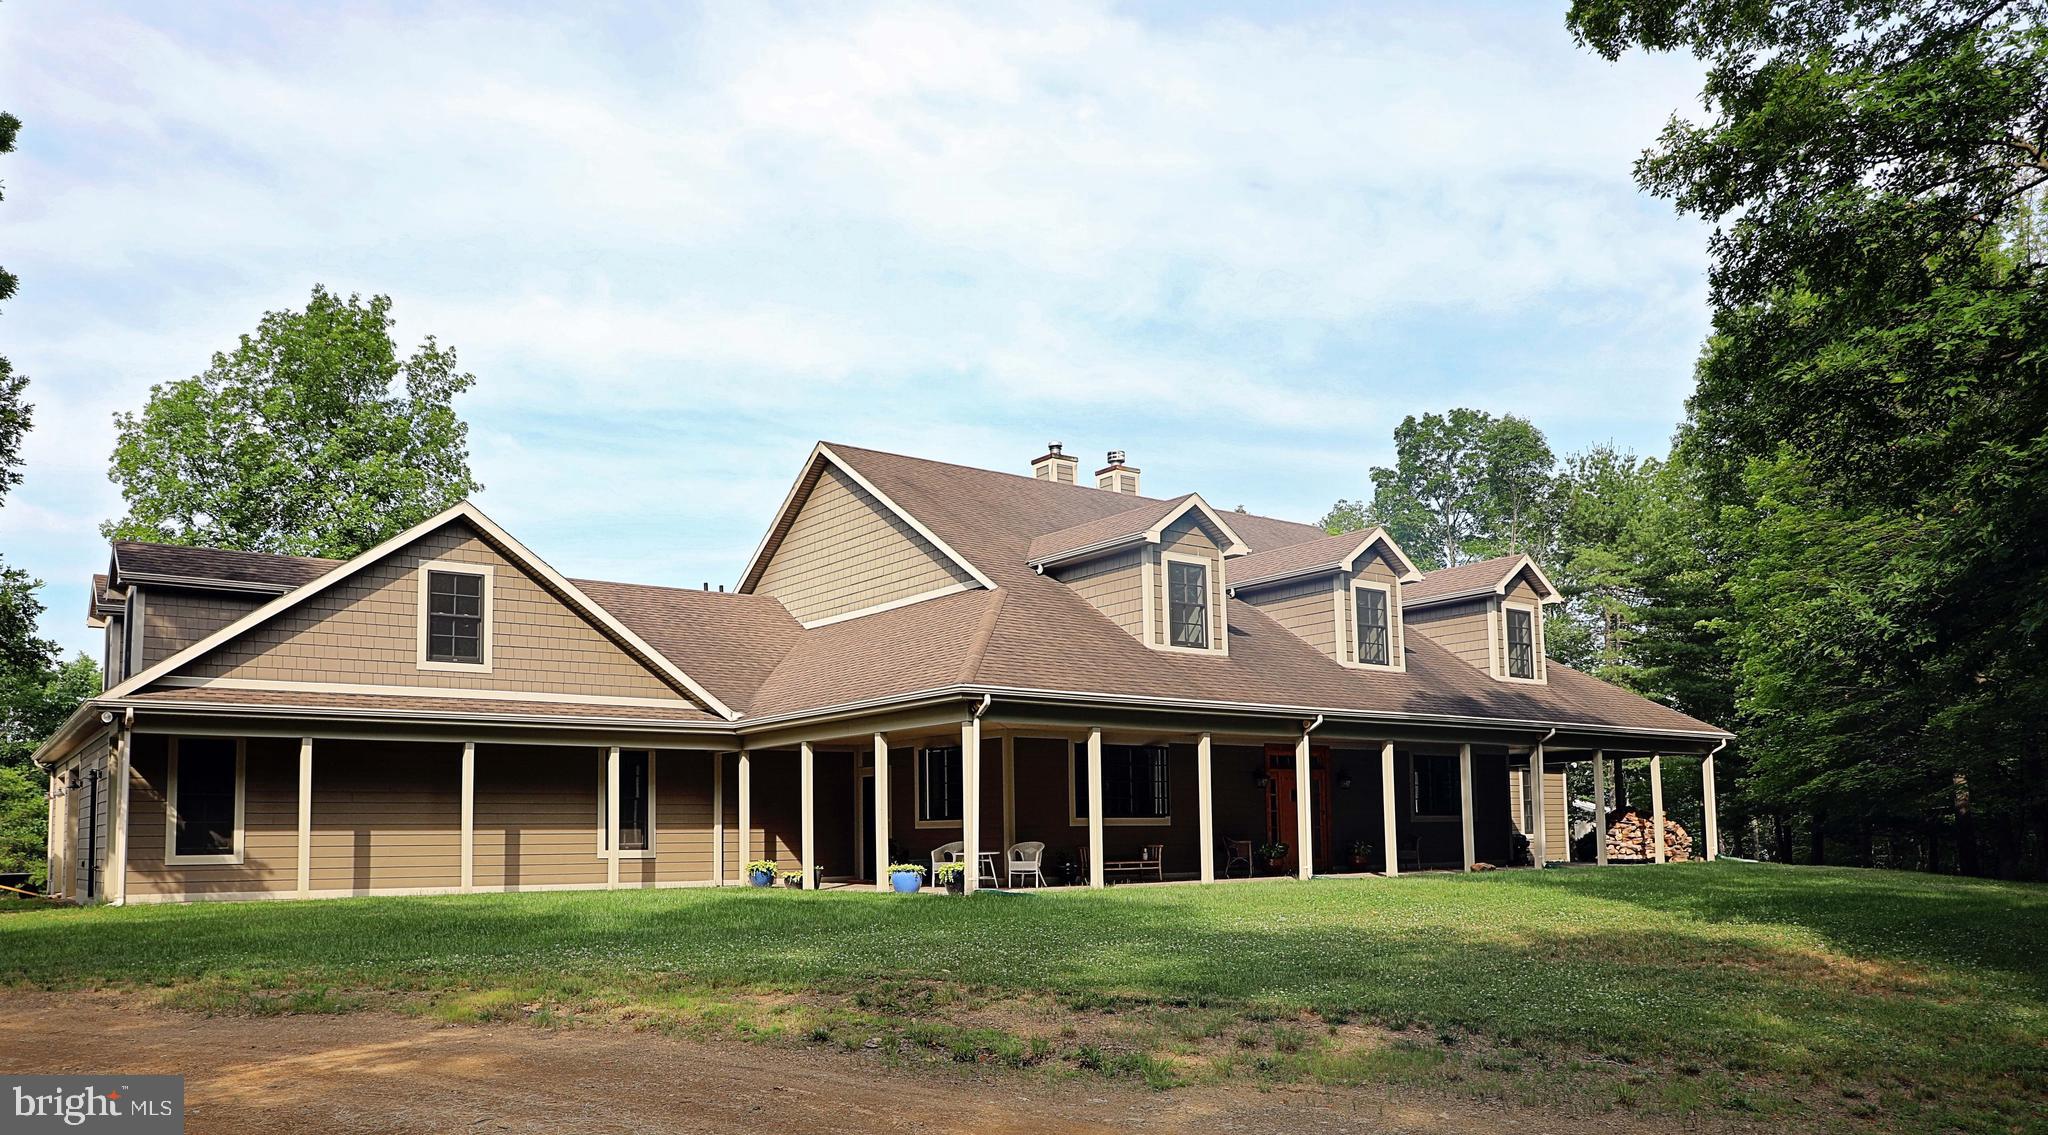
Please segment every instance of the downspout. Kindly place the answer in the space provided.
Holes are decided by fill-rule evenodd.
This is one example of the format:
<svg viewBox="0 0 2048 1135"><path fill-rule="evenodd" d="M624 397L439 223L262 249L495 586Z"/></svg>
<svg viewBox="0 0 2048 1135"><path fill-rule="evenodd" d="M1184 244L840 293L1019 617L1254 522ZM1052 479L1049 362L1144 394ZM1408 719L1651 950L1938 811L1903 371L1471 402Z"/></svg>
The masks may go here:
<svg viewBox="0 0 2048 1135"><path fill-rule="evenodd" d="M979 721L992 704L992 694L984 694L980 702L972 712L972 720Z"/></svg>
<svg viewBox="0 0 2048 1135"><path fill-rule="evenodd" d="M1324 723L1326 719L1325 715L1318 714L1314 721L1303 727L1303 735L1306 736L1312 733Z"/></svg>

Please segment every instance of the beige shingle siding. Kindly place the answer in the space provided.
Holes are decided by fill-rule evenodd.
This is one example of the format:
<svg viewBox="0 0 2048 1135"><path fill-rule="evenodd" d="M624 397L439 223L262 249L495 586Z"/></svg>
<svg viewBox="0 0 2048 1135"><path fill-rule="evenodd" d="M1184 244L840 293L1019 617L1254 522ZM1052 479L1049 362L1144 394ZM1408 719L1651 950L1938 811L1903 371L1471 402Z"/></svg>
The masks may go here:
<svg viewBox="0 0 2048 1135"><path fill-rule="evenodd" d="M431 534L202 657L180 671L189 676L305 682L333 682L421 687L684 699L648 669L460 523ZM418 667L419 565L433 559L492 566L492 672L421 671Z"/></svg>
<svg viewBox="0 0 2048 1135"><path fill-rule="evenodd" d="M535 887L600 884L607 880L605 862L597 855L599 793L606 752L598 747L557 748L536 746L479 745L476 756L474 882L477 887ZM657 790L664 771L657 762Z"/></svg>
<svg viewBox="0 0 2048 1135"><path fill-rule="evenodd" d="M1405 612L1406 621L1446 650L1484 672L1491 672L1491 660L1489 602L1481 598L1466 602L1440 605Z"/></svg>
<svg viewBox="0 0 2048 1135"><path fill-rule="evenodd" d="M1177 521L1163 533L1149 573L1154 607L1153 640L1156 645L1165 645L1168 624L1165 586L1166 574L1164 554L1170 552L1202 557L1208 562L1210 649L1220 648L1226 640L1225 588L1226 584L1221 547L1198 516L1191 514Z"/></svg>
<svg viewBox="0 0 2048 1135"><path fill-rule="evenodd" d="M1144 567L1147 557L1145 549L1135 548L1118 554L1054 570L1055 577L1100 610L1120 627L1135 637L1142 636L1144 621Z"/></svg>
<svg viewBox="0 0 2048 1135"><path fill-rule="evenodd" d="M269 596L247 596L215 591L191 591L148 587L144 589L143 665L153 665L243 617L269 600Z"/></svg>
<svg viewBox="0 0 2048 1135"><path fill-rule="evenodd" d="M1334 658L1338 657L1336 603L1348 600L1335 585L1335 577L1327 574L1239 596L1260 609L1296 636ZM1343 650L1350 651L1351 631L1346 617Z"/></svg>
<svg viewBox="0 0 2048 1135"><path fill-rule="evenodd" d="M127 887L130 896L140 898L163 894L296 893L298 743L295 739L253 737L246 739L243 863L166 866L166 800L169 738L161 735L137 734L131 752L130 808Z"/></svg>
<svg viewBox="0 0 2048 1135"><path fill-rule="evenodd" d="M454 888L460 883L460 748L451 744L329 741L316 742L314 827L311 849L311 886L314 891L401 888ZM589 829L594 835L594 799Z"/></svg>
<svg viewBox="0 0 2048 1135"><path fill-rule="evenodd" d="M1398 665L1404 657L1404 618L1401 609L1401 584L1397 568L1377 547L1355 566L1353 578L1385 585L1389 588L1388 609L1390 661ZM1341 600L1344 604L1342 623L1344 661L1357 662L1356 643L1355 594L1347 589Z"/></svg>
<svg viewBox="0 0 2048 1135"><path fill-rule="evenodd" d="M797 619L808 623L971 582L971 578L931 543L836 468L826 468L763 571L755 592L776 596Z"/></svg>

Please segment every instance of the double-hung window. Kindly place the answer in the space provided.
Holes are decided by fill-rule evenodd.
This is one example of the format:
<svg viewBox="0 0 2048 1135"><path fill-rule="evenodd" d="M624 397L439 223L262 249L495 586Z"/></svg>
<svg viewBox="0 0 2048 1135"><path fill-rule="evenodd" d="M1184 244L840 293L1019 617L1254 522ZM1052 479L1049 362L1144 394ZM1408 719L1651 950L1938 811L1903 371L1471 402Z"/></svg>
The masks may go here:
<svg viewBox="0 0 2048 1135"><path fill-rule="evenodd" d="M1169 642L1172 646L1191 649L1208 649L1210 637L1207 567L1204 563L1170 559L1166 564L1167 574Z"/></svg>
<svg viewBox="0 0 2048 1135"><path fill-rule="evenodd" d="M171 742L166 790L168 832L167 863L239 862L242 854L243 786L244 759L240 743L232 738L178 738Z"/></svg>
<svg viewBox="0 0 2048 1135"><path fill-rule="evenodd" d="M1103 816L1106 821L1148 821L1169 819L1171 815L1170 782L1168 772L1168 749L1164 746L1104 745L1102 750L1103 780ZM1080 823L1090 816L1086 745L1075 745L1074 750L1072 781L1074 800L1074 819Z"/></svg>
<svg viewBox="0 0 2048 1135"><path fill-rule="evenodd" d="M1509 607L1506 612L1507 652L1508 675L1515 678L1532 679L1536 677L1534 617L1531 611Z"/></svg>
<svg viewBox="0 0 2048 1135"><path fill-rule="evenodd" d="M418 566L418 665L421 670L490 673L492 668L493 598L493 565L448 561L431 561Z"/></svg>
<svg viewBox="0 0 2048 1135"><path fill-rule="evenodd" d="M618 757L619 847L622 852L649 852L653 850L652 826L650 821L653 792L654 765L651 752L638 750L621 750ZM609 837L609 818L606 807L609 796L607 757L600 760L599 818L600 848L606 850Z"/></svg>
<svg viewBox="0 0 2048 1135"><path fill-rule="evenodd" d="M1413 815L1427 817L1447 817L1462 815L1458 757L1443 755L1417 755L1412 758Z"/></svg>
<svg viewBox="0 0 2048 1135"><path fill-rule="evenodd" d="M1391 664L1390 617L1387 592L1378 588L1361 586L1354 589L1357 619L1357 641L1358 661L1363 664L1385 666Z"/></svg>
<svg viewBox="0 0 2048 1135"><path fill-rule="evenodd" d="M963 814L961 781L962 773L961 749L957 746L922 748L918 750L917 773L917 820L926 824L952 824L960 822Z"/></svg>

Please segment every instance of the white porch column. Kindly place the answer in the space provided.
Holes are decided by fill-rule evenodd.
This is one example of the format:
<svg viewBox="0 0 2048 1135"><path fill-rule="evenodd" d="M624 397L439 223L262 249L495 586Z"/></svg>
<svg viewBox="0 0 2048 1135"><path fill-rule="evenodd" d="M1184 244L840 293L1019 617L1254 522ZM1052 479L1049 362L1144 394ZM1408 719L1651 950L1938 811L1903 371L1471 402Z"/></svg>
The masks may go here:
<svg viewBox="0 0 2048 1135"><path fill-rule="evenodd" d="M1213 818L1212 735L1203 733L1198 736L1196 751L1198 791L1199 853L1200 882L1207 883L1214 882L1214 863L1216 848Z"/></svg>
<svg viewBox="0 0 2048 1135"><path fill-rule="evenodd" d="M111 832L110 849L105 865L106 883L102 891L113 905L125 904L130 795L132 731L125 728L121 730L116 755L113 790L110 794L112 804L109 828Z"/></svg>
<svg viewBox="0 0 2048 1135"><path fill-rule="evenodd" d="M1014 777L1014 735L1006 731L1000 738L1003 811L1002 816L1002 844L1000 849L1006 865L1009 848L1016 843Z"/></svg>
<svg viewBox="0 0 2048 1135"><path fill-rule="evenodd" d="M738 799L736 820L739 870L742 882L751 882L745 865L753 859L751 812L751 765L749 752L741 749L737 758Z"/></svg>
<svg viewBox="0 0 2048 1135"><path fill-rule="evenodd" d="M963 797L962 849L965 866L963 893L973 893L979 889L980 852L982 847L982 787L979 719L971 718L961 724L962 777Z"/></svg>
<svg viewBox="0 0 2048 1135"><path fill-rule="evenodd" d="M1476 861L1473 792L1472 750L1471 744L1461 744L1459 754L1462 838L1463 863L1466 870L1470 872Z"/></svg>
<svg viewBox="0 0 2048 1135"><path fill-rule="evenodd" d="M1312 878L1314 869L1313 856L1312 777L1311 745L1309 734L1304 728L1297 740L1295 788L1297 820L1297 876L1304 881Z"/></svg>
<svg viewBox="0 0 2048 1135"><path fill-rule="evenodd" d="M1603 866L1608 865L1608 856L1606 835L1608 814L1606 780L1606 763L1603 751L1596 751L1593 756L1592 765L1594 793L1594 811L1596 864Z"/></svg>
<svg viewBox="0 0 2048 1135"><path fill-rule="evenodd" d="M1531 786L1532 816L1529 835L1532 863L1535 868L1544 868L1547 863L1547 819L1545 793L1544 747L1539 742L1531 751L1528 778Z"/></svg>
<svg viewBox="0 0 2048 1135"><path fill-rule="evenodd" d="M1718 856L1718 832L1717 795L1715 779L1715 755L1711 752L1703 757L1701 764L1705 845L1703 854L1706 861L1715 861Z"/></svg>
<svg viewBox="0 0 2048 1135"><path fill-rule="evenodd" d="M712 753L712 819L710 831L712 858L712 871L711 880L714 886L723 886L725 882L725 823L723 761L724 753Z"/></svg>
<svg viewBox="0 0 2048 1135"><path fill-rule="evenodd" d="M889 840L891 834L889 749L886 734L876 732L872 738L875 774L874 779L874 844L875 886L877 891L886 892L892 888L887 869L890 863Z"/></svg>
<svg viewBox="0 0 2048 1135"><path fill-rule="evenodd" d="M1383 805L1383 873L1390 878L1399 874L1397 841L1396 780L1395 749L1391 741L1383 742L1381 750L1381 781Z"/></svg>
<svg viewBox="0 0 2048 1135"><path fill-rule="evenodd" d="M460 890L466 893L474 890L475 776L475 742L464 742L461 759L460 820L461 826L460 867ZM302 748L302 778L309 767L309 761ZM309 740L303 745L310 746Z"/></svg>
<svg viewBox="0 0 2048 1135"><path fill-rule="evenodd" d="M299 755L297 812L298 835L297 858L297 893L300 898L310 898L311 884L311 848L313 757L313 738L303 737L300 744Z"/></svg>
<svg viewBox="0 0 2048 1135"><path fill-rule="evenodd" d="M620 875L619 866L619 748L615 746L606 749L606 781L607 787L606 824L607 876L607 889L618 888Z"/></svg>
<svg viewBox="0 0 2048 1135"><path fill-rule="evenodd" d="M1653 754L1650 759L1650 772L1653 818L1655 861L1660 864L1667 862L1667 851L1665 831L1665 819L1661 770L1661 754Z"/></svg>
<svg viewBox="0 0 2048 1135"><path fill-rule="evenodd" d="M808 890L816 888L814 823L815 817L814 771L815 757L812 742L804 741L799 744L800 768L800 868L803 873L802 889Z"/></svg>
<svg viewBox="0 0 2048 1135"><path fill-rule="evenodd" d="M1103 791L1102 784L1102 732L1100 728L1090 728L1087 741L1087 768L1089 863L1090 887L1098 889L1105 887L1104 852L1104 826L1102 810Z"/></svg>

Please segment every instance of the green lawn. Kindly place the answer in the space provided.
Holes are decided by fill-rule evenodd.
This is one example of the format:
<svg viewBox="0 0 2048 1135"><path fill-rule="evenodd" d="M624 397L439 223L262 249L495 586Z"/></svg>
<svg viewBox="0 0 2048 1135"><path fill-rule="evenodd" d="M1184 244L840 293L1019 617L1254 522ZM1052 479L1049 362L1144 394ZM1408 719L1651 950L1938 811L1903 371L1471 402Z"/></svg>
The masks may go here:
<svg viewBox="0 0 2048 1135"><path fill-rule="evenodd" d="M879 1035L964 1058L1140 1074L1162 1084L1212 1076L1409 1081L1452 1092L1502 1094L1577 1110L1748 1116L1856 1130L2033 1130L2048 1107L2048 888L1882 872L1719 864L1403 878L914 899L852 892L641 891L25 911L0 916L0 980L20 986L159 986L172 1004L237 1011L331 1010L366 1003L461 1015L616 1021L851 1045Z"/></svg>

